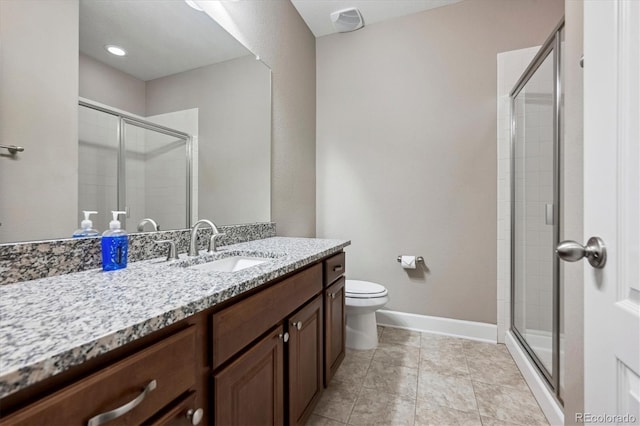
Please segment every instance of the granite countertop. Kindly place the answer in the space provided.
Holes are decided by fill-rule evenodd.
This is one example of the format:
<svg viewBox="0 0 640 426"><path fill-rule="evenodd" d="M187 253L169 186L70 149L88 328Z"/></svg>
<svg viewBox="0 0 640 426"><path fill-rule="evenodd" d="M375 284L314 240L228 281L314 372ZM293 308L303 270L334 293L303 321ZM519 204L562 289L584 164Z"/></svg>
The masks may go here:
<svg viewBox="0 0 640 426"><path fill-rule="evenodd" d="M345 240L274 237L221 247L214 255L203 254L194 260L182 254L179 260L168 262L163 258L131 263L126 269L108 272L98 269L0 286L0 398L8 395L139 338L339 251L351 243ZM206 259L227 257L236 254L273 258L268 262L236 272L210 272L181 267L186 263L200 263Z"/></svg>

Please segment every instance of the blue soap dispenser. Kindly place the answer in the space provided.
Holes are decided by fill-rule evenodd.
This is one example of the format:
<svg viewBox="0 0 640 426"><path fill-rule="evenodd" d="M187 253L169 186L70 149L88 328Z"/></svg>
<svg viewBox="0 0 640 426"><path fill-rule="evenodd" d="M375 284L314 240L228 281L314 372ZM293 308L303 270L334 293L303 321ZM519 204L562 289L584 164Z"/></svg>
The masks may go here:
<svg viewBox="0 0 640 426"><path fill-rule="evenodd" d="M104 232L101 239L102 259L103 271L110 271L126 268L127 264L128 244L128 236L126 231L121 228L121 224L118 220L118 215L127 213L122 211L112 211L113 219L109 224L110 229Z"/></svg>
<svg viewBox="0 0 640 426"><path fill-rule="evenodd" d="M83 211L84 219L81 223L81 228L77 230L72 234L73 238L90 237L94 237L100 235L98 231L93 228L93 224L90 218L90 214L97 214L97 211Z"/></svg>

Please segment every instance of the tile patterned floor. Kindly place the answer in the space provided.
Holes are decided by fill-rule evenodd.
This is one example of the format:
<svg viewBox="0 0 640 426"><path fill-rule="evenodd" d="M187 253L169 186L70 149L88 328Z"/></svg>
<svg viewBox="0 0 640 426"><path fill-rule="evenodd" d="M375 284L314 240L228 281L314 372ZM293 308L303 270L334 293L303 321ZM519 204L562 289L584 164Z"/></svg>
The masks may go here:
<svg viewBox="0 0 640 426"><path fill-rule="evenodd" d="M308 426L370 425L463 425L468 426L549 425L505 346L392 328L379 327L379 347L370 351L348 351L344 361L307 422Z"/></svg>

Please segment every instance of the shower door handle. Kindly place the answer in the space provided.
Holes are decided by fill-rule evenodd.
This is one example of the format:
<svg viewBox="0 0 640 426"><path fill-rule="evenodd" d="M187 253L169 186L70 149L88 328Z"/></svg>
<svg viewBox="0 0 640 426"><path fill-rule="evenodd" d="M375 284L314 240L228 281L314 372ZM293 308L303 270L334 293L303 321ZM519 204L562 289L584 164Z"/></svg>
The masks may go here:
<svg viewBox="0 0 640 426"><path fill-rule="evenodd" d="M598 269L602 269L606 265L607 255L606 248L602 239L598 237L590 237L585 247L575 241L567 240L560 243L556 248L556 252L559 258L566 261L574 262L586 257L592 267Z"/></svg>

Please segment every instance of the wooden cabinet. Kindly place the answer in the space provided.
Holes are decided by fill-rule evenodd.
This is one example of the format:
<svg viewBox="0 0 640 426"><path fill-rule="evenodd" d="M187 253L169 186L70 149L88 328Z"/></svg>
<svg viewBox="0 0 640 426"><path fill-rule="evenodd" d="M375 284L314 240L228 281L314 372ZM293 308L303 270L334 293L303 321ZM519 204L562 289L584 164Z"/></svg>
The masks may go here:
<svg viewBox="0 0 640 426"><path fill-rule="evenodd" d="M234 425L279 425L284 423L284 351L283 347L285 338L284 330L281 324L256 343L246 352L214 376L214 410L215 424L219 426Z"/></svg>
<svg viewBox="0 0 640 426"><path fill-rule="evenodd" d="M202 420L204 413L204 409L196 407L196 396L195 392L191 392L150 421L144 423L150 426L191 426L195 424L199 424Z"/></svg>
<svg viewBox="0 0 640 426"><path fill-rule="evenodd" d="M83 425L96 426L102 424L104 418L112 418L108 425L131 424L140 424L153 416L182 394L194 388L195 382L195 327L190 327L157 343L64 388L2 419L0 423L10 425Z"/></svg>
<svg viewBox="0 0 640 426"><path fill-rule="evenodd" d="M280 282L215 313L212 317L212 326L213 356L212 363L214 370L272 327L281 322L288 316L313 297L322 291L322 265L316 264Z"/></svg>
<svg viewBox="0 0 640 426"><path fill-rule="evenodd" d="M212 325L214 381L214 396L213 401L216 425L270 424L305 424L323 390L323 297L322 264L317 264L305 270L212 315ZM277 326L254 343L254 336L260 336L266 329Z"/></svg>
<svg viewBox="0 0 640 426"><path fill-rule="evenodd" d="M345 346L346 328L345 307L345 281L344 274L346 271L346 259L344 251L324 260L323 276L324 294L324 385L327 386L342 362L345 356L346 351Z"/></svg>
<svg viewBox="0 0 640 426"><path fill-rule="evenodd" d="M323 389L323 312L322 297L319 295L289 319L289 341L287 345L289 381L288 402L289 410L289 425L304 424L310 415Z"/></svg>
<svg viewBox="0 0 640 426"><path fill-rule="evenodd" d="M324 331L325 335L324 348L324 384L327 386L345 357L346 320L345 315L345 278L341 277L324 291Z"/></svg>
<svg viewBox="0 0 640 426"><path fill-rule="evenodd" d="M259 425L304 424L311 414L323 390L344 357L344 285L345 255L340 253L238 297L199 313L7 397L1 400L0 425L100 425L97 416L118 410L117 416L109 415L108 426L135 424L175 426L196 424L237 425Z"/></svg>

